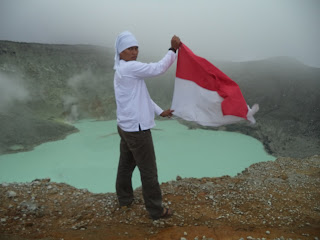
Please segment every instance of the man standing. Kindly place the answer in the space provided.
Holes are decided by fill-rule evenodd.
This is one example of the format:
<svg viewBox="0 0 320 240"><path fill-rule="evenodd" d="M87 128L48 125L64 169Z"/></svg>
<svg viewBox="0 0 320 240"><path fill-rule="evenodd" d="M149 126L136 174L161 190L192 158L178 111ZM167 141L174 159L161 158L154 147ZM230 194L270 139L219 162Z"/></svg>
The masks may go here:
<svg viewBox="0 0 320 240"><path fill-rule="evenodd" d="M154 118L155 114L165 117L171 117L173 110L169 109L164 111L150 98L144 79L160 75L166 72L176 59L176 51L180 45L180 40L177 36L173 36L171 40L171 47L164 57L158 62L149 64L136 61L138 54L138 43L135 37L130 32L126 31L117 36L115 46L115 63L114 86L117 108L117 116L118 132L121 138L120 147L120 155L116 183L116 190L118 199L120 206L127 206L131 205L134 199L131 178L136 165L139 169L141 178L143 195L146 208L153 220L171 216L173 212L169 209L162 206L162 195L158 180L156 160L152 138L150 129L155 126Z"/></svg>

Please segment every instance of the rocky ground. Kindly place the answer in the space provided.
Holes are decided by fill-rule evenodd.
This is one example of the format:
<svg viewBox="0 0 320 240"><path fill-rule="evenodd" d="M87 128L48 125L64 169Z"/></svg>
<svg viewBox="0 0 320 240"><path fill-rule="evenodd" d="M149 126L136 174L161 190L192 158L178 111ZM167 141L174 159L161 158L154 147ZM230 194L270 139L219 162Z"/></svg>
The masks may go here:
<svg viewBox="0 0 320 240"><path fill-rule="evenodd" d="M167 182L161 185L165 205L175 210L174 216L168 219L153 221L149 219L143 203L141 189L135 189L135 201L131 208L119 209L115 193L93 194L84 189L77 189L66 184L50 182L50 179L42 179L27 183L5 184L0 185L0 239L9 240L16 240L39 239L45 240L108 239L175 239L179 240L214 239L320 239L320 156L316 155L305 159L279 158L275 161L256 163L234 177L225 176L220 178L184 179L177 177L176 181Z"/></svg>

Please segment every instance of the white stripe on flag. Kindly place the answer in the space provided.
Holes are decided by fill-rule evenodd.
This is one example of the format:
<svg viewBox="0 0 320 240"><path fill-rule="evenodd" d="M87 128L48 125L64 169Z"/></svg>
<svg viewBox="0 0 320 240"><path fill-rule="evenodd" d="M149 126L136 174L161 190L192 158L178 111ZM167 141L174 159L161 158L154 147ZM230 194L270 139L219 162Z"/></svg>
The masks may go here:
<svg viewBox="0 0 320 240"><path fill-rule="evenodd" d="M173 114L188 121L193 121L201 125L208 126L213 126L215 127L223 125L235 123L245 119L240 117L229 115L223 115L221 107L222 97L220 97L216 91L212 91L201 87L192 81L184 80L176 77L175 82L174 92L172 104L171 109L174 110ZM253 111L248 107L248 117L250 116L252 117L247 119L251 122L255 121L254 120L253 115Z"/></svg>

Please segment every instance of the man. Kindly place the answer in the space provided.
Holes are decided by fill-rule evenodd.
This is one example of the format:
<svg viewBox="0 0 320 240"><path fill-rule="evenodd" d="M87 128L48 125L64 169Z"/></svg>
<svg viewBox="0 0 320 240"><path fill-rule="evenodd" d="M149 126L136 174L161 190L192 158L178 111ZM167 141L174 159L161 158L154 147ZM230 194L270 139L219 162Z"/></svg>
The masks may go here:
<svg viewBox="0 0 320 240"><path fill-rule="evenodd" d="M144 79L160 75L166 72L176 59L176 51L180 45L180 40L177 36L173 36L171 40L171 47L164 57L158 62L149 64L136 61L138 56L139 46L135 37L130 32L126 31L118 35L115 45L115 65L114 86L117 108L117 116L118 132L121 138L120 147L120 155L116 183L116 190L118 199L120 206L130 206L134 199L131 178L136 165L139 169L141 178L143 195L146 208L151 218L155 220L160 218L169 217L173 214L173 210L162 207L162 195L158 180L156 161L152 137L150 129L155 126L154 115L156 114L165 117L171 117L173 110L169 109L164 111L150 98Z"/></svg>

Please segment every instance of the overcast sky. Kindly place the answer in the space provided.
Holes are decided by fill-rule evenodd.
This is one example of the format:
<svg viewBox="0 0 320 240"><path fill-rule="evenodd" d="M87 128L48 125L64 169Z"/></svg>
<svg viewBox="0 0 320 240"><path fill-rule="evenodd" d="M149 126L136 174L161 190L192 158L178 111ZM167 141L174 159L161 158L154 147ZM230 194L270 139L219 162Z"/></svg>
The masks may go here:
<svg viewBox="0 0 320 240"><path fill-rule="evenodd" d="M154 53L158 55L163 54L169 48L171 36L175 33L196 54L209 59L240 61L253 60L276 56L292 56L308 65L320 67L320 0L314 0L0 0L0 40L47 43L86 44L92 44L113 47L116 35L125 30L131 31L136 37L140 45L140 54Z"/></svg>

